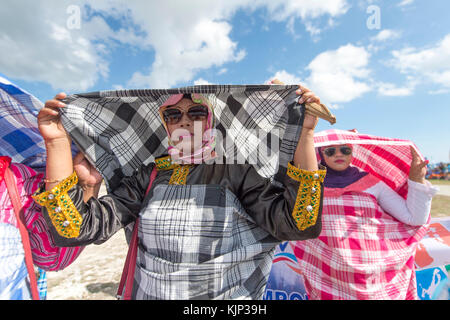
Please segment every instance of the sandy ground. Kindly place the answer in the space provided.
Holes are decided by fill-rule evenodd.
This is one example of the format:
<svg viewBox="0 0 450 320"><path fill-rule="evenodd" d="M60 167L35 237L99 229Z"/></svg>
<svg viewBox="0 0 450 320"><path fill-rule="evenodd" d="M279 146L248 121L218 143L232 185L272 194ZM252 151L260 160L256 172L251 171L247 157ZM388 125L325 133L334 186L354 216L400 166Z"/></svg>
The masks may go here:
<svg viewBox="0 0 450 320"><path fill-rule="evenodd" d="M440 190L439 190L438 194L448 196L450 196L450 185L437 185L437 188L438 186Z"/></svg>
<svg viewBox="0 0 450 320"><path fill-rule="evenodd" d="M123 229L110 239L101 245L88 245L73 264L61 271L47 273L48 283L48 300L115 300L117 289L128 249ZM105 193L104 187L100 193Z"/></svg>
<svg viewBox="0 0 450 320"><path fill-rule="evenodd" d="M125 238L123 230L119 232L102 245L93 245L87 246L74 263L62 271L47 273L48 283L48 300L115 300L117 289L122 271L128 247Z"/></svg>

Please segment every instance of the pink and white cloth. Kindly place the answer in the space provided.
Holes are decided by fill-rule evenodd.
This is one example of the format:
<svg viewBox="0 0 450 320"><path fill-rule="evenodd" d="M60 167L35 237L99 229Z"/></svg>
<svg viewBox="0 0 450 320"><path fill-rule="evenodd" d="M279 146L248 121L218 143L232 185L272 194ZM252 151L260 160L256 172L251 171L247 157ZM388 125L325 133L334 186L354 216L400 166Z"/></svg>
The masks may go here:
<svg viewBox="0 0 450 320"><path fill-rule="evenodd" d="M0 157L0 169L4 169L9 165L15 177L20 197L22 201L25 223L28 229L34 264L39 267L47 271L51 271L62 270L73 262L82 251L84 247L76 247L70 248L60 247L56 247L52 238L48 230L48 226L41 212L41 207L34 202L31 196L37 189L43 178L43 174L37 172L25 165L16 163L10 164L11 159L7 157ZM5 184L0 174L0 224L9 225L18 227L13 207Z"/></svg>
<svg viewBox="0 0 450 320"><path fill-rule="evenodd" d="M319 237L311 240L294 242L294 251L305 279L305 286L310 299L417 299L414 263L414 255L419 242L427 232L428 225L414 226L404 224L382 209L373 195L364 191L376 184L381 180L406 200L408 192L408 183L409 165L412 159L410 145L417 149L411 141L377 137L348 131L328 130L315 134L315 147L344 144L351 144L353 148L353 165L370 173L356 182L344 188L325 188L324 195L322 221L322 231Z"/></svg>

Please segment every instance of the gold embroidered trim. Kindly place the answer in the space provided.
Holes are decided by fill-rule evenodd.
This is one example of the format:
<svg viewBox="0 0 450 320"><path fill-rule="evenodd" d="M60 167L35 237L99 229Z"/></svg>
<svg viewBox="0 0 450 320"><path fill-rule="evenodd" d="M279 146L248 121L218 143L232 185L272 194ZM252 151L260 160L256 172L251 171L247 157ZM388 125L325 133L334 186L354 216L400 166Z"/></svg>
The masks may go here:
<svg viewBox="0 0 450 320"><path fill-rule="evenodd" d="M173 164L170 156L165 156L167 157L163 157L156 159L155 158L155 163L158 170L170 170L175 168L180 165L175 163L174 162Z"/></svg>
<svg viewBox="0 0 450 320"><path fill-rule="evenodd" d="M162 157L162 158L155 159L155 163L158 170L173 170L173 172L169 182L169 184L174 185L172 184L181 185L185 185L186 183L187 176L189 173L190 168L194 166L192 165L181 165L174 163L172 163L170 156Z"/></svg>
<svg viewBox="0 0 450 320"><path fill-rule="evenodd" d="M182 165L184 166L179 166L175 168L173 173L169 182L170 185L174 184L179 185L185 185L186 183L187 176L189 172L191 165Z"/></svg>
<svg viewBox="0 0 450 320"><path fill-rule="evenodd" d="M67 193L78 182L78 178L75 172L49 191L38 193L42 190L38 189L32 197L36 203L47 208L51 220L58 233L65 238L73 238L78 237L80 230L82 221L82 217L71 200Z"/></svg>
<svg viewBox="0 0 450 320"><path fill-rule="evenodd" d="M296 167L289 163L287 173L288 176L293 179L300 182L300 184L294 208L292 215L296 223L299 230L304 230L316 224L320 207L320 202L322 190L321 185L323 182L326 174L326 170L320 170L312 172L296 168Z"/></svg>

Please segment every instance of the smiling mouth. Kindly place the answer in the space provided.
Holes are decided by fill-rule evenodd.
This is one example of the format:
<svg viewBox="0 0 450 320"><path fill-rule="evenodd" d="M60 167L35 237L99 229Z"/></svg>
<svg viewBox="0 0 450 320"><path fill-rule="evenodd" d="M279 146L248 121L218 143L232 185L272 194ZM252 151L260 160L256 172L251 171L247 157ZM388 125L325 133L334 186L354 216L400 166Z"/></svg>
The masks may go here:
<svg viewBox="0 0 450 320"><path fill-rule="evenodd" d="M338 164L346 162L343 160L336 160L335 163L339 163Z"/></svg>

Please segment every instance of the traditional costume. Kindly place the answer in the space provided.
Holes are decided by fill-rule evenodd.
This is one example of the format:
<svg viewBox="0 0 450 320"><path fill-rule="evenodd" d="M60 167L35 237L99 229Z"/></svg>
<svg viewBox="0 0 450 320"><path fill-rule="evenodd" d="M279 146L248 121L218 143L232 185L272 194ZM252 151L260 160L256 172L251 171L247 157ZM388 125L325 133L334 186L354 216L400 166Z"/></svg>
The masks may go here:
<svg viewBox="0 0 450 320"><path fill-rule="evenodd" d="M306 290L310 299L417 299L414 265L414 257L417 246L427 230L432 196L438 191L428 183L424 185L408 180L409 166L412 158L409 149L414 144L404 140L383 138L338 130L329 130L315 134L315 144L320 154L320 147L345 144L353 147L353 164L343 171L336 171L328 167L324 185L324 198L322 222L322 232L318 238L295 243L294 251L304 276Z"/></svg>
<svg viewBox="0 0 450 320"><path fill-rule="evenodd" d="M106 241L117 231L132 223L139 217L139 243L132 295L134 299L261 299L272 264L273 251L281 240L302 240L317 237L321 228L322 183L326 170L310 172L298 169L291 162L301 128L302 110L296 103L295 86L256 86L252 87L202 86L184 89L110 92L71 97L65 114L66 129L105 177L110 193L98 199L91 198L86 205L83 200L83 193L74 174L50 191L41 191L34 199L46 208L47 216L61 245L84 245ZM192 100L208 105L210 112L207 127L212 128L215 116L220 120L216 128L240 128L240 134L234 136L236 140L230 150L242 140L237 152L245 152L249 144L250 129L266 126L267 132L276 127L283 131L277 138L285 149L276 153L282 159L275 164L260 160L260 172L251 164L198 163L184 157L177 163L169 156L158 157L156 150L167 153L172 145L160 117L145 117L150 113L157 114L158 108L181 99L180 94L192 94ZM145 154L144 149L156 158L148 164L138 164L134 173L116 180L132 160ZM202 155L214 145L213 134L202 143ZM127 145L133 138L133 130L139 132L139 140L144 142L128 149ZM154 167L158 172L147 196L146 192ZM126 156L128 160L114 170L118 158ZM85 148L91 137L97 141L92 148ZM274 171L267 177L260 176L264 169ZM109 126L105 126L103 115L109 115ZM142 113L150 105L154 107L146 114ZM107 165L103 160L108 157L113 160ZM86 110L80 114L77 110L77 106ZM156 141L164 141L166 146L160 146ZM106 136L110 137L106 144L102 146ZM87 133L88 137L81 136L80 131ZM119 144L125 136L127 143ZM259 142L268 140L265 135ZM98 114L93 119L91 113Z"/></svg>

